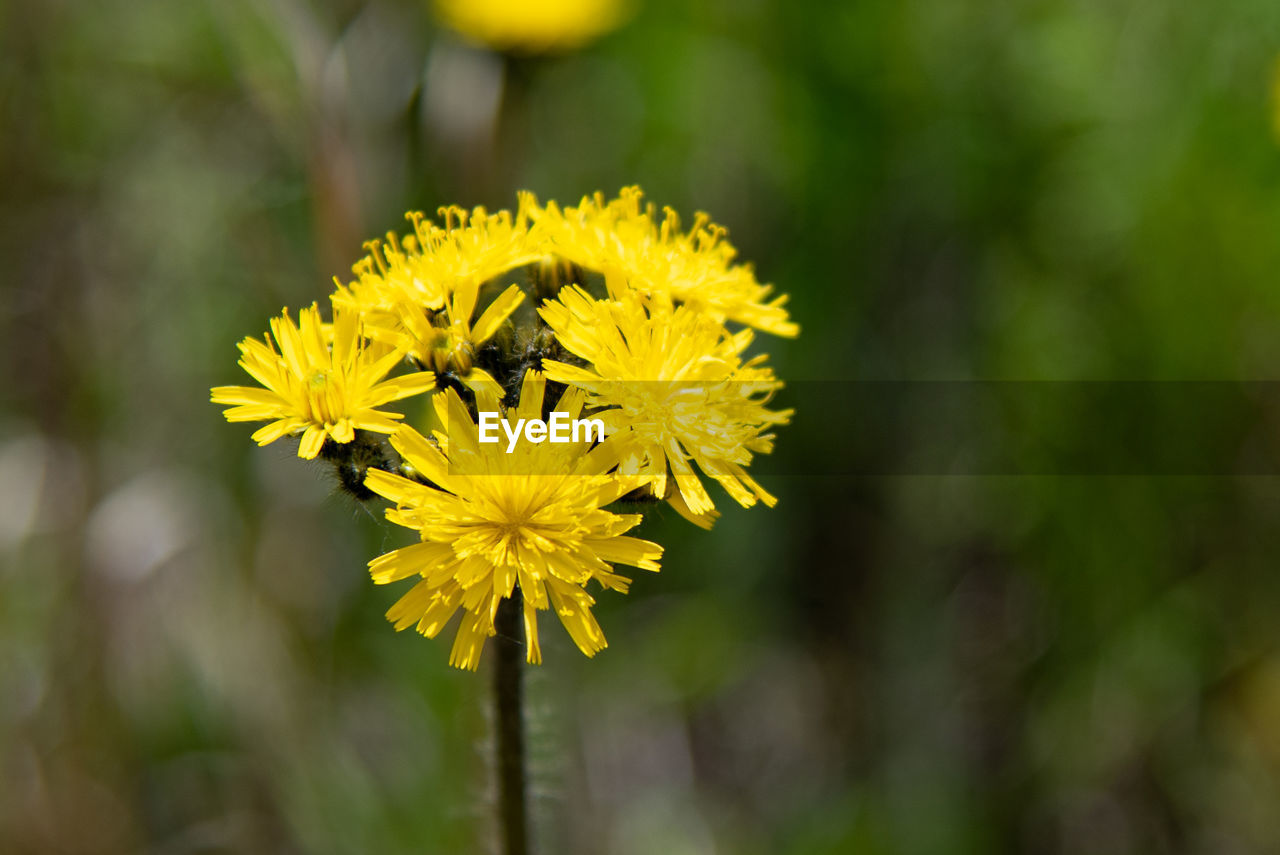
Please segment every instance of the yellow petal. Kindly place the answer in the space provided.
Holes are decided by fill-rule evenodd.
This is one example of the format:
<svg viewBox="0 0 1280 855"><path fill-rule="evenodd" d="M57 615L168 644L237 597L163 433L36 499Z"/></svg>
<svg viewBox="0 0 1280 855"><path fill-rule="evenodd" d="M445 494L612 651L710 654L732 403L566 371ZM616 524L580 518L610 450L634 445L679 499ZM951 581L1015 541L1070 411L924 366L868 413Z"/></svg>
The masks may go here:
<svg viewBox="0 0 1280 855"><path fill-rule="evenodd" d="M373 580L377 584L387 584L414 575L425 575L440 562L452 560L454 556L450 545L432 542L424 542L399 549L381 556L369 562L368 566ZM389 474L388 478L399 478Z"/></svg>
<svg viewBox="0 0 1280 855"><path fill-rule="evenodd" d="M302 426L303 422L296 418L284 418L271 423L259 429L250 438L261 446L268 444L292 432Z"/></svg>
<svg viewBox="0 0 1280 855"><path fill-rule="evenodd" d="M463 384L477 396L477 403L479 411L498 411L499 407L498 403L504 396L503 389L494 377L484 370L473 366L461 379Z"/></svg>
<svg viewBox="0 0 1280 855"><path fill-rule="evenodd" d="M459 628L450 656L450 665L464 670L477 670L482 651L487 638L494 633L491 621L483 614L466 612Z"/></svg>
<svg viewBox="0 0 1280 855"><path fill-rule="evenodd" d="M279 406L283 401L280 395L268 389L239 386L218 386L211 389L211 402L219 404L260 405L268 405Z"/></svg>
<svg viewBox="0 0 1280 855"><path fill-rule="evenodd" d="M478 297L479 285L473 280L469 278L456 284L453 300L449 307L450 320L469 322Z"/></svg>
<svg viewBox="0 0 1280 855"><path fill-rule="evenodd" d="M314 424L306 428L299 445L298 456L305 459L314 459L318 454L324 443L326 435L325 429Z"/></svg>
<svg viewBox="0 0 1280 855"><path fill-rule="evenodd" d="M349 371L356 355L359 335L359 313L342 307L330 297L333 307L333 346L332 361L334 365Z"/></svg>
<svg viewBox="0 0 1280 855"><path fill-rule="evenodd" d="M523 376L516 416L527 420L542 419L545 388L545 375L541 372L533 370L527 370Z"/></svg>
<svg viewBox="0 0 1280 855"><path fill-rule="evenodd" d="M375 407L388 402L401 399L433 390L436 385L436 377L432 372L423 371L386 380L372 387L362 403L367 407Z"/></svg>
<svg viewBox="0 0 1280 855"><path fill-rule="evenodd" d="M429 638L434 638L444 627L459 607L462 597L462 591L453 584L440 589L433 599L422 612L416 628L419 633Z"/></svg>
<svg viewBox="0 0 1280 855"><path fill-rule="evenodd" d="M402 505L420 501L424 491L430 491L432 488L407 479L399 475L373 468L367 470L364 483L367 488L393 502Z"/></svg>
<svg viewBox="0 0 1280 855"><path fill-rule="evenodd" d="M526 659L529 664L541 664L542 658L538 634L536 616L536 605L527 599L523 603L523 615L527 652Z"/></svg>
<svg viewBox="0 0 1280 855"><path fill-rule="evenodd" d="M513 284L494 300L489 305L476 321L472 329L471 338L474 343L479 344L491 338L498 330L503 323L525 299L525 294L519 287Z"/></svg>
<svg viewBox="0 0 1280 855"><path fill-rule="evenodd" d="M422 615L432 604L438 593L425 580L419 582L403 596L387 611L386 616L394 625L397 631L405 629L419 621Z"/></svg>
<svg viewBox="0 0 1280 855"><path fill-rule="evenodd" d="M667 501L674 510L682 517L688 521L704 529L710 530L720 513L713 508L709 511L698 513L693 512L684 500L679 491L672 491L671 495L667 497Z"/></svg>
<svg viewBox="0 0 1280 855"><path fill-rule="evenodd" d="M392 446L419 472L429 480L440 484L448 475L449 463L433 444L410 426L401 426L391 437Z"/></svg>
<svg viewBox="0 0 1280 855"><path fill-rule="evenodd" d="M308 364L313 367L332 364L332 359L329 354L321 320L317 306L313 303L311 307L300 312L300 320L301 326L300 335Z"/></svg>
<svg viewBox="0 0 1280 855"><path fill-rule="evenodd" d="M350 419L340 419L332 428L329 432L334 441L345 444L353 441L355 437L352 423Z"/></svg>
<svg viewBox="0 0 1280 855"><path fill-rule="evenodd" d="M403 418L401 414L389 412L382 412L369 409L362 409L353 414L351 422L358 429L387 434L392 434L402 426L397 420Z"/></svg>
<svg viewBox="0 0 1280 855"><path fill-rule="evenodd" d="M660 568L658 562L663 553L663 546L652 542L627 536L620 536L599 540L587 540L583 542L603 561L625 564L657 572Z"/></svg>
<svg viewBox="0 0 1280 855"><path fill-rule="evenodd" d="M290 370L298 377L305 377L308 373L305 357L305 353L299 332L289 315L286 307L280 317L271 318L270 324L273 335Z"/></svg>
<svg viewBox="0 0 1280 855"><path fill-rule="evenodd" d="M591 657L607 646L603 633L589 610L590 597L581 589L567 583L548 580L547 587L551 602L564 626L577 646L586 656Z"/></svg>

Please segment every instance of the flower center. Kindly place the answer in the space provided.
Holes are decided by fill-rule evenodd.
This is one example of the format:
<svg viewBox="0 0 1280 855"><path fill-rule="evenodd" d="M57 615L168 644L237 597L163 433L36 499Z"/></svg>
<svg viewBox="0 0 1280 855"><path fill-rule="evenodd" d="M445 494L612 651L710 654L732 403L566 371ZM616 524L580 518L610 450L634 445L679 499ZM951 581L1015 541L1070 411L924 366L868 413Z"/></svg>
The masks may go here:
<svg viewBox="0 0 1280 855"><path fill-rule="evenodd" d="M433 335L430 347L430 358L432 367L440 374L452 370L462 375L468 374L473 366L474 349L465 324L455 320L449 327L438 327L432 330Z"/></svg>
<svg viewBox="0 0 1280 855"><path fill-rule="evenodd" d="M307 397L313 419L325 425L337 423L344 415L344 408L342 396L330 372L323 370L316 370L307 377Z"/></svg>

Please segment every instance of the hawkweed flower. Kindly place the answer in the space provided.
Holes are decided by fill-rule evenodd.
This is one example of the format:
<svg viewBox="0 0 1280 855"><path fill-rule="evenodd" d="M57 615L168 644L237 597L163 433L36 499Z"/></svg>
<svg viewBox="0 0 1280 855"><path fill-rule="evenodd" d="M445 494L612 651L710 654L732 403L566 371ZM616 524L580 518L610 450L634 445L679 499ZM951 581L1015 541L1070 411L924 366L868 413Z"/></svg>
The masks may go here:
<svg viewBox="0 0 1280 855"><path fill-rule="evenodd" d="M211 402L231 406L224 414L229 422L269 421L251 436L261 446L288 435L301 435L298 456L309 460L317 456L327 438L342 445L354 441L356 429L389 434L396 431L401 414L377 409L385 404L434 389L436 375L426 370L384 380L403 357L403 350L364 342L357 313L336 307L332 328L323 324L316 305L299 311L299 325L295 325L286 309L270 322L272 340L247 338L239 344L241 367L263 387L223 386L212 388Z"/></svg>
<svg viewBox="0 0 1280 855"><path fill-rule="evenodd" d="M707 528L715 518L714 504L689 462L722 485L732 498L747 508L759 501L772 507L777 500L745 472L754 454L771 452L774 435L765 431L788 421L792 411L771 411L764 406L781 385L761 355L743 362L741 355L753 338L749 328L732 335L712 318L691 309L613 286L623 299L597 301L579 287L569 287L538 310L563 346L588 364L584 367L547 359L543 364L549 378L588 391L587 405L604 409L594 415L605 423L606 435L621 445L621 471L637 473L649 480L655 496L667 496L678 513ZM667 472L673 477L676 489L667 495Z"/></svg>
<svg viewBox="0 0 1280 855"><path fill-rule="evenodd" d="M400 347L412 360L441 374L450 374L469 387L498 386L492 376L474 363L476 348L493 336L524 299L524 292L513 284L491 301L478 318L473 318L482 288L490 280L539 259L540 254L529 232L526 208L523 204L514 218L507 210L491 214L479 206L470 213L459 207L441 207L442 226L430 221L417 211L407 215L415 232L402 238L389 232L385 240L367 243L367 254L352 267L357 278L344 286L339 283L334 302L364 315L371 338Z"/></svg>
<svg viewBox="0 0 1280 855"><path fill-rule="evenodd" d="M577 48L614 29L621 24L630 12L630 4L624 0L435 0L436 10L445 24L468 39L499 51L522 53L543 53Z"/></svg>
<svg viewBox="0 0 1280 855"><path fill-rule="evenodd" d="M500 386L492 375L475 364L476 349L496 333L525 298L524 292L517 285L511 285L489 304L473 324L472 319L479 290L475 283L466 283L454 289L442 312L429 313L420 306L409 302L399 303L394 310L399 325L375 333L403 348L410 358L421 364L431 366L437 373L457 376L463 384L474 390L486 387L493 393L500 393Z"/></svg>
<svg viewBox="0 0 1280 855"><path fill-rule="evenodd" d="M642 203L643 193L638 187L628 187L616 199L606 202L602 193L582 200L577 207L562 208L552 201L543 206L527 196L521 206L544 234L543 240L553 253L585 268L602 272L617 269L625 272L625 282L635 289L683 303L720 321L734 321L783 337L795 337L800 330L785 311L786 294L768 300L773 286L759 283L750 265L734 264L737 251L726 239L726 229L713 223L707 215L699 212L688 232L681 231L679 214L667 207L659 221L655 205Z"/></svg>
<svg viewBox="0 0 1280 855"><path fill-rule="evenodd" d="M642 481L609 472L617 461L607 443L521 444L510 455L494 444L482 445L470 413L455 390L450 389L432 400L443 427L430 441L410 427L401 428L390 440L420 481L373 469L365 482L370 489L397 504L386 518L418 532L422 542L376 558L369 564L375 583L386 584L417 575L421 580L387 612L398 630L414 626L424 635L434 638L458 609L465 611L453 645L449 663L461 668L476 669L486 640L492 634L499 602L521 587L528 662L542 661L535 612L553 608L577 646L589 657L606 646L605 638L589 609L595 602L585 587L593 580L608 589L627 591L628 579L612 571L609 561L656 571L663 547L624 534L640 522L638 514L617 514L603 509ZM514 417L529 419L542 417L546 378L532 370L525 375ZM553 409L575 418L582 412L583 390L568 389Z"/></svg>
<svg viewBox="0 0 1280 855"><path fill-rule="evenodd" d="M472 289L517 267L534 262L543 254L529 233L528 201L523 201L514 218L508 210L491 214L481 206L469 212L457 206L441 207L438 213L444 222L441 226L417 211L405 215L414 227L413 233L402 238L390 231L383 240L366 243L366 254L352 267L356 279L344 285L338 281L334 303L356 310L375 324L396 325L395 308L405 302L433 311L442 310L459 289Z"/></svg>

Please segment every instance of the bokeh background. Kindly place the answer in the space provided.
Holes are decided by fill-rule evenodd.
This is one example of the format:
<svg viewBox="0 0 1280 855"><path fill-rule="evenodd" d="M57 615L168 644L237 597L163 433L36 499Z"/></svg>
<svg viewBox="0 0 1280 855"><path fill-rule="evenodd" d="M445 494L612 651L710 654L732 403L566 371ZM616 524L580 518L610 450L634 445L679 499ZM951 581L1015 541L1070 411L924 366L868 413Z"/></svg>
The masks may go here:
<svg viewBox="0 0 1280 855"><path fill-rule="evenodd" d="M1273 99L1280 7L1268 0L1194 4L1138 0L643 1L622 26L572 50L516 56L485 49L440 26L425 0L8 1L0 4L0 353L0 851L7 853L472 853L491 845L485 677L447 668L447 642L394 633L381 616L400 592L371 585L363 564L405 538L281 444L259 451L207 401L210 385L240 381L234 344L280 310L321 300L371 236L403 227L402 212L450 203L508 208L521 187L564 202L638 182L658 204L711 212L764 279L791 293L800 339L759 341L804 404L762 477L781 499L777 510L730 508L711 534L656 513L643 530L667 546L663 570L599 605L610 649L586 661L549 620L546 661L529 683L537 836L544 853L1264 853L1280 851L1280 512L1275 395L1196 398L1217 382L1280 377L1280 152ZM1018 466L984 467L981 447L1031 425L1039 438ZM973 403L973 380L1017 381L994 410ZM1103 408L1072 405L1080 380L1113 389ZM1124 466L1126 448L1173 450ZM1125 408L1158 388L1159 406Z"/></svg>

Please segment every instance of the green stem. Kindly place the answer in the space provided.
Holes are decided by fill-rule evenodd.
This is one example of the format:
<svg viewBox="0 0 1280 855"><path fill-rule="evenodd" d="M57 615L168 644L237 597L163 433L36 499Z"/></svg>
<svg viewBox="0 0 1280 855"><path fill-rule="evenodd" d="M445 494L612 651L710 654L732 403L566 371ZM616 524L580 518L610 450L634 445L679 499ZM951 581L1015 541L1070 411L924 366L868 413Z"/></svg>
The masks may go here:
<svg viewBox="0 0 1280 855"><path fill-rule="evenodd" d="M503 855L528 855L528 821L522 699L524 643L522 597L520 589L516 586L511 597L500 601L495 620L495 650L494 682L499 822Z"/></svg>

